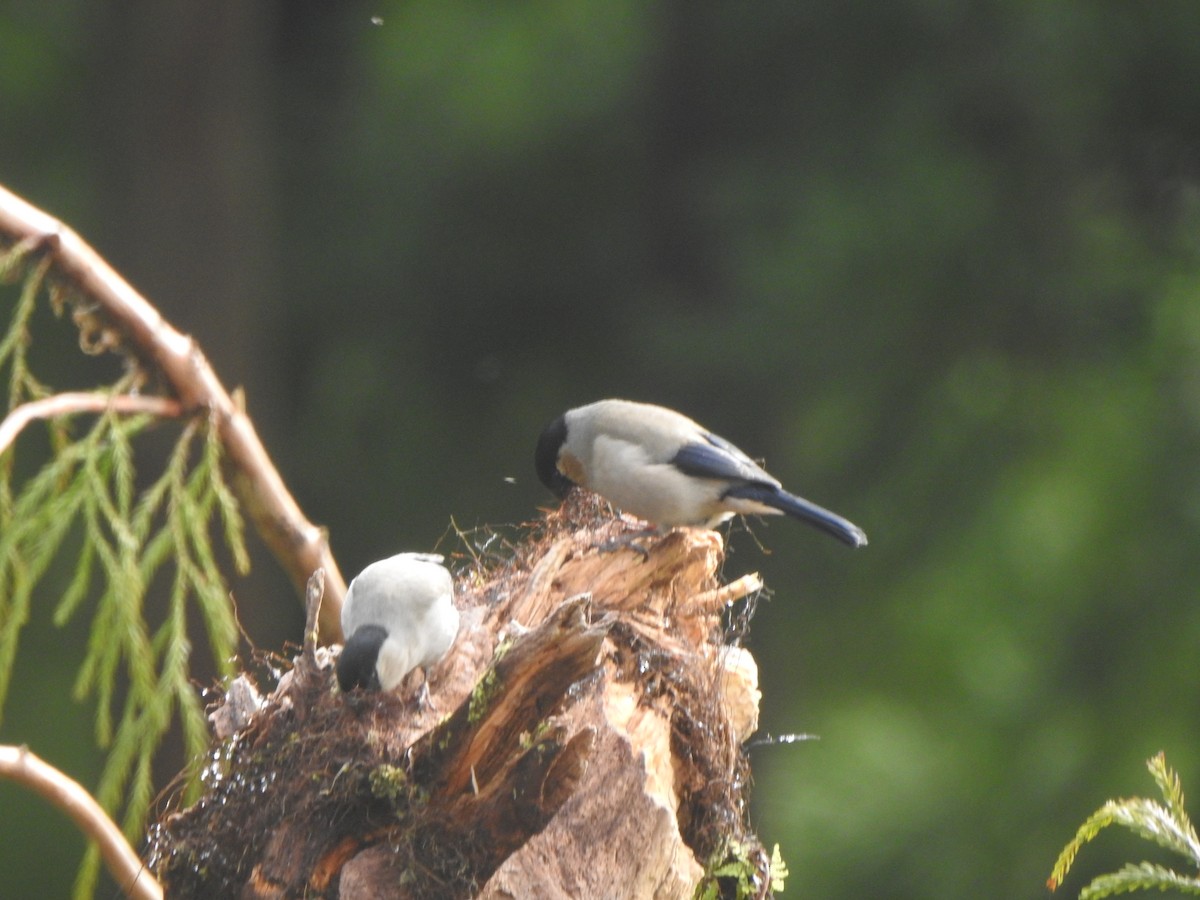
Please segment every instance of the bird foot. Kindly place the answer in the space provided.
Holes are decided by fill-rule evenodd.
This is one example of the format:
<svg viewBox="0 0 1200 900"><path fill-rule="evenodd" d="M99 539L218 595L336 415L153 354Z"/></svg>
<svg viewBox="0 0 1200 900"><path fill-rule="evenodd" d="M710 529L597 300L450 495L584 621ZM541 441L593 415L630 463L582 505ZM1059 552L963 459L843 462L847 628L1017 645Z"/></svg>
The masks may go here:
<svg viewBox="0 0 1200 900"><path fill-rule="evenodd" d="M433 702L429 684L428 674L423 667L419 666L406 675L400 687L401 696L405 699L406 704L411 703L419 713L427 711L440 712Z"/></svg>
<svg viewBox="0 0 1200 900"><path fill-rule="evenodd" d="M436 706L433 701L429 686L428 680L423 680L416 696L416 705L419 712L430 711L440 714L440 710Z"/></svg>
<svg viewBox="0 0 1200 900"><path fill-rule="evenodd" d="M640 541L647 538L660 538L663 534L658 528L650 528L623 535L608 540L596 545L599 553L608 553L624 549L631 550L642 556L644 560L648 560L650 549Z"/></svg>

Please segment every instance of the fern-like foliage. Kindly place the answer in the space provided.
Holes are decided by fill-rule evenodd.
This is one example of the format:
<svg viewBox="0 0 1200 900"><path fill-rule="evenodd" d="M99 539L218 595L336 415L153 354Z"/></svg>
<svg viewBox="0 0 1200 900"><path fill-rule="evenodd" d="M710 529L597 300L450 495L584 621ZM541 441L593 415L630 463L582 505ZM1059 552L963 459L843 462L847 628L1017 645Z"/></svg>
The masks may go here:
<svg viewBox="0 0 1200 900"><path fill-rule="evenodd" d="M1164 754L1160 753L1146 762L1163 798L1163 803L1142 798L1133 798L1108 801L1085 821L1074 838L1060 853L1048 882L1049 889L1054 890L1062 883L1082 846L1093 839L1101 830L1110 825L1121 825L1141 836L1184 857L1193 868L1200 872L1200 844L1194 827L1184 808L1184 796L1177 773L1166 765ZM1137 864L1128 864L1116 872L1097 877L1080 892L1080 900L1093 900L1138 890L1176 890L1186 894L1200 896L1200 876L1181 874L1162 866L1144 862Z"/></svg>
<svg viewBox="0 0 1200 900"><path fill-rule="evenodd" d="M59 626L90 608L90 640L74 686L76 699L95 702L95 740L108 751L96 795L135 845L140 841L153 794L152 760L166 732L178 720L189 757L198 760L207 749L208 737L202 706L189 677L191 642L187 631L188 609L198 608L218 672L230 672L238 635L235 616L214 545L214 532L222 535L235 567L244 573L249 567L238 506L221 473L221 447L215 427L202 415L184 419L164 469L143 489L135 477L135 440L153 423L149 416L122 416L109 409L77 434L67 416L46 421L52 452L33 474L18 480L14 463L18 444L0 454L0 714L1 718L23 627L28 620L35 590L52 563L74 572L52 615ZM56 311L62 312L69 298L48 284L49 265L20 246L0 254L0 278L23 281L0 347L0 377L7 377L7 411L52 393L30 370L28 352L34 338L30 325L38 298L47 288ZM75 887L76 898L93 895L100 858L93 845L85 856ZM156 628L148 623L143 612L152 585L166 596L166 616ZM128 392L143 376L132 371L104 389L114 395Z"/></svg>

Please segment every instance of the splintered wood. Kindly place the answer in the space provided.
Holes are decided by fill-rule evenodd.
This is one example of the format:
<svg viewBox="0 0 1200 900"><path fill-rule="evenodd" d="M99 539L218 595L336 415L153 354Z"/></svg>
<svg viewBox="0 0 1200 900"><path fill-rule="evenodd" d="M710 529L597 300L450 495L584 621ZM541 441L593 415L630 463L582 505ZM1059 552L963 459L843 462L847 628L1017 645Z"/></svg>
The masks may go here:
<svg viewBox="0 0 1200 900"><path fill-rule="evenodd" d="M574 499L504 564L463 573L456 588L464 622L452 650L427 675L429 703L420 703L415 685L406 683L396 695L340 695L333 686L330 653L304 655L247 726L217 751L226 768L200 802L159 825L152 862L172 896L393 898L477 896L487 898L685 898L734 845L752 859L766 859L745 820L748 768L739 746L757 726L759 694L755 661L745 649L723 645L722 610L762 587L757 575L719 584L723 540L712 530L679 530L610 551L600 546L628 535L629 523L604 512L593 501ZM766 869L756 873L756 884L770 884Z"/></svg>

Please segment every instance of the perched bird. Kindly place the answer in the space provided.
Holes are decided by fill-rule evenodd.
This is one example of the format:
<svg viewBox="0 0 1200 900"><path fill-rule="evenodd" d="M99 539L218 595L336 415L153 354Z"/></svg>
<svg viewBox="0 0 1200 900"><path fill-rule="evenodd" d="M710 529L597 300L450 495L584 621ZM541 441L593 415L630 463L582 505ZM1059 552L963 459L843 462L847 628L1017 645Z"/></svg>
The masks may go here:
<svg viewBox="0 0 1200 900"><path fill-rule="evenodd" d="M443 556L430 554L402 553L368 565L349 585L341 615L341 623L346 642L337 663L337 678L342 691L347 692L356 687L389 691L396 687L409 672L418 666L427 667L438 661L447 651L455 638L459 623L459 614L453 602L453 584L450 572L442 565Z"/></svg>
<svg viewBox="0 0 1200 900"><path fill-rule="evenodd" d="M540 480L561 498L574 486L589 488L620 509L660 527L714 525L736 514L787 514L814 525L853 547L866 546L867 538L863 530L838 515L784 490L779 482L734 445L678 412L656 405L609 399L572 409L552 421L541 434L535 452L535 464Z"/></svg>

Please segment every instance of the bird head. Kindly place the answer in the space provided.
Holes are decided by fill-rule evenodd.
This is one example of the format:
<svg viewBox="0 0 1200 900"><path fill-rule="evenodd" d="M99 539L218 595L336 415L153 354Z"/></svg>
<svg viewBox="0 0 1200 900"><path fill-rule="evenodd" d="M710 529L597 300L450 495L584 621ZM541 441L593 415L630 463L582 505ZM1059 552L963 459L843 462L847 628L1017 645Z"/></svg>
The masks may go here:
<svg viewBox="0 0 1200 900"><path fill-rule="evenodd" d="M565 416L559 416L544 428L538 440L535 452L535 467L539 478L560 500L577 484L565 476L559 467L560 452L567 438L567 425Z"/></svg>
<svg viewBox="0 0 1200 900"><path fill-rule="evenodd" d="M356 630L348 639L338 659L336 670L338 682L342 692L347 693L356 687L368 690L379 690L381 686L377 665L381 648L388 635L383 627L376 625L364 625Z"/></svg>

